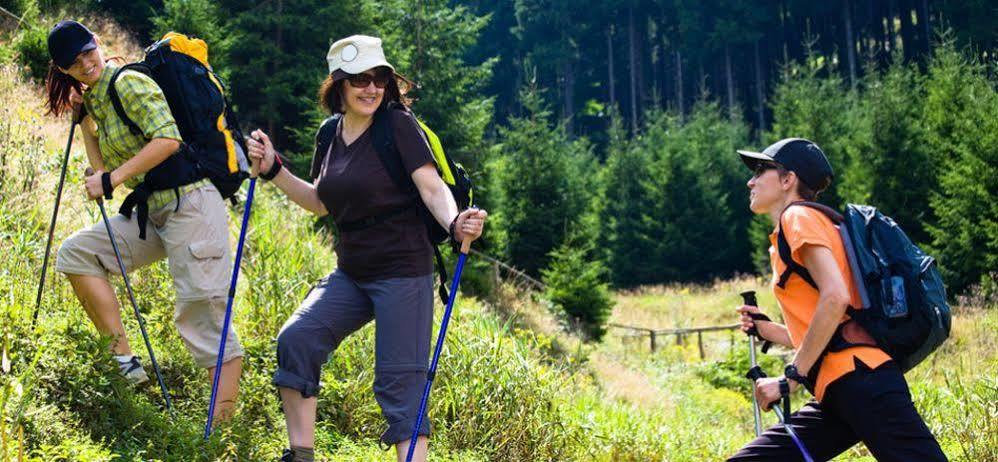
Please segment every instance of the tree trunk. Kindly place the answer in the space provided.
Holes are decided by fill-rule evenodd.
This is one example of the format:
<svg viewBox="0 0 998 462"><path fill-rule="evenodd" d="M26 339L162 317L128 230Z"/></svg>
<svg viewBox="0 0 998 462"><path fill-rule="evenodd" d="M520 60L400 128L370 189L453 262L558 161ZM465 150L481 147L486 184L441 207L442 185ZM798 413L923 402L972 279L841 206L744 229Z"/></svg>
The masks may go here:
<svg viewBox="0 0 998 462"><path fill-rule="evenodd" d="M896 45L894 25L895 11L895 6L896 0L889 0L886 2L885 23L885 49L891 54L897 49Z"/></svg>
<svg viewBox="0 0 998 462"><path fill-rule="evenodd" d="M917 15L918 23L921 29L923 52L927 55L930 49L932 40L932 34L929 15L928 2L927 0L920 0Z"/></svg>
<svg viewBox="0 0 998 462"><path fill-rule="evenodd" d="M563 82L564 86L563 91L563 115L566 130L569 134L573 134L574 104L574 83L575 79L574 72L574 67L569 57L563 62L562 66Z"/></svg>
<svg viewBox="0 0 998 462"><path fill-rule="evenodd" d="M917 54L917 46L914 38L916 34L912 21L912 10L908 0L899 0L899 13L901 25L900 31L901 37L901 46L903 50L905 62L910 62Z"/></svg>
<svg viewBox="0 0 998 462"><path fill-rule="evenodd" d="M724 52L725 54L725 64L726 84L729 118L734 119L735 117L736 108L735 110L734 80L732 72L731 61L730 46L725 46Z"/></svg>
<svg viewBox="0 0 998 462"><path fill-rule="evenodd" d="M857 77L856 72L855 42L853 34L853 28L851 8L851 0L845 0L843 10L845 33L845 37L846 52L849 71L850 83L851 87L855 90Z"/></svg>
<svg viewBox="0 0 998 462"><path fill-rule="evenodd" d="M765 101L764 97L765 93L765 82L763 79L762 63L760 57L760 52L759 45L761 38L754 42L755 82L755 89L756 97L758 133L762 133L765 129Z"/></svg>
<svg viewBox="0 0 998 462"><path fill-rule="evenodd" d="M675 66L676 72L675 83L677 104L677 108L681 118L685 115L684 100L684 90L683 85L682 62L681 52L677 50L675 53Z"/></svg>
<svg viewBox="0 0 998 462"><path fill-rule="evenodd" d="M613 26L611 25L608 29L606 36L607 40L608 66L608 91L609 103L611 107L616 105L615 80L614 55L612 39L613 31Z"/></svg>
<svg viewBox="0 0 998 462"><path fill-rule="evenodd" d="M637 69L636 36L635 26L632 6L628 10L629 47L629 58L630 70L629 74L630 80L630 105L632 132L637 132L638 117L637 110L637 97L638 93L637 84Z"/></svg>
<svg viewBox="0 0 998 462"><path fill-rule="evenodd" d="M278 51L282 51L283 33L283 0L277 0L275 18L277 19L276 23L275 44ZM271 112L268 116L267 124L268 128L268 132L273 137L276 133L276 126L275 113ZM276 74L278 65L279 65L276 59L271 61L273 64L272 75ZM276 138L280 143L280 138Z"/></svg>

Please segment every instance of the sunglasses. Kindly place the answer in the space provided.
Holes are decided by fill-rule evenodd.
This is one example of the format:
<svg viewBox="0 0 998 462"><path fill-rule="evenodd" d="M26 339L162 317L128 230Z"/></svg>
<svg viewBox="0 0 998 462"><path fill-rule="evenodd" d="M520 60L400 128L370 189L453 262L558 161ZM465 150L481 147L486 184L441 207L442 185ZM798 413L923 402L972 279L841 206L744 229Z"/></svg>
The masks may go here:
<svg viewBox="0 0 998 462"><path fill-rule="evenodd" d="M757 165L754 170L753 178L757 178L763 175L766 171L771 170L775 170L779 168L777 164L768 162L762 162Z"/></svg>
<svg viewBox="0 0 998 462"><path fill-rule="evenodd" d="M373 82L376 88L383 89L388 85L391 75L389 74L380 74L372 76L372 75L362 73L360 74L356 74L351 76L347 79L352 87L357 88L365 88Z"/></svg>

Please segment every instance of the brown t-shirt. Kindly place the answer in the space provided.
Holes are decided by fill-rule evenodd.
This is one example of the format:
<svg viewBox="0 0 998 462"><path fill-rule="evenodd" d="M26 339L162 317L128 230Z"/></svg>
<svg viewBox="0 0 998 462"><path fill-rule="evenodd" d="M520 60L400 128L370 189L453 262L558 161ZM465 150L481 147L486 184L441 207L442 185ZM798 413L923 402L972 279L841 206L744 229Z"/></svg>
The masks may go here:
<svg viewBox="0 0 998 462"><path fill-rule="evenodd" d="M365 228L352 231L341 231L335 249L338 259L338 268L355 280L364 281L402 277L424 276L432 273L432 251L423 222L412 196L397 187L376 152L372 138L373 124L350 145L346 145L338 127L328 153L322 161L317 182L317 190L319 198L338 225L389 214L389 218ZM413 171L433 161L432 153L411 113L392 109L391 114L395 141L406 174L411 175ZM408 206L412 205L402 213L393 213Z"/></svg>

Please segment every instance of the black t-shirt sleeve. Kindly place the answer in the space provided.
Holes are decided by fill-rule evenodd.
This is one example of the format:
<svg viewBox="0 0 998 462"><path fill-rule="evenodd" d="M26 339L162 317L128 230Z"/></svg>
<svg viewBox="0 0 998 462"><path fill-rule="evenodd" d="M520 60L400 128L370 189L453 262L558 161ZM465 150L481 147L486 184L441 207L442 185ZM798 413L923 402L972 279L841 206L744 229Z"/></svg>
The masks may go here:
<svg viewBox="0 0 998 462"><path fill-rule="evenodd" d="M419 168L435 161L430 148L415 118L410 112L395 110L392 114L392 125L394 138L406 173L410 175Z"/></svg>

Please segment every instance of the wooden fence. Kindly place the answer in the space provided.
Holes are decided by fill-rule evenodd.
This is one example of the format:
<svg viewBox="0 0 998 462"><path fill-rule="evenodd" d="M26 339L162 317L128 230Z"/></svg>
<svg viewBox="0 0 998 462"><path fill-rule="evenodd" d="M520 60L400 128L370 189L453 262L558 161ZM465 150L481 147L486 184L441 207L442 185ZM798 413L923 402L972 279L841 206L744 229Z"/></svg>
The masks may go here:
<svg viewBox="0 0 998 462"><path fill-rule="evenodd" d="M635 333L631 336L648 336L650 349L653 353L657 349L659 337L671 335L675 336L677 345L684 345L687 337L695 334L697 339L697 344L701 360L705 358L705 351L703 341L703 333L707 332L728 331L736 330L740 328L740 324L735 324L719 326L710 326L687 328L657 329L619 324L613 323L609 323L609 327L633 331Z"/></svg>

